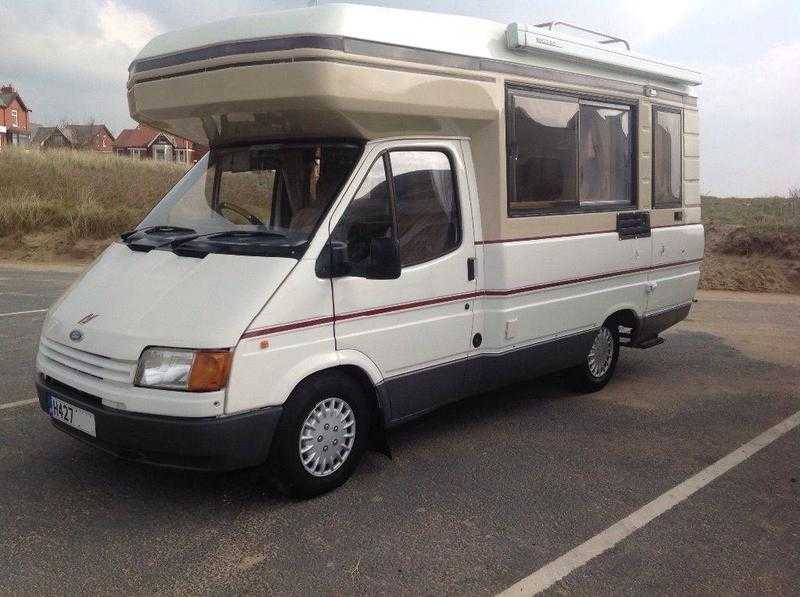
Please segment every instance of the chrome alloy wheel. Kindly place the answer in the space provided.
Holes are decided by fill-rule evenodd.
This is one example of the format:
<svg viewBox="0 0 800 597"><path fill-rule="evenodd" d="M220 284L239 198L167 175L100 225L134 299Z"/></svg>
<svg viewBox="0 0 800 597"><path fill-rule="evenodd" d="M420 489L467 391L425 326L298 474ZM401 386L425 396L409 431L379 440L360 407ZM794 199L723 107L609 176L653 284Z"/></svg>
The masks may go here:
<svg viewBox="0 0 800 597"><path fill-rule="evenodd" d="M298 447L300 460L307 472L317 477L328 476L337 470L346 460L350 454L354 445L356 430L355 414L347 402L339 398L327 398L316 404L305 420L300 431Z"/></svg>
<svg viewBox="0 0 800 597"><path fill-rule="evenodd" d="M602 326L598 332L595 338L588 354L588 366L589 370L594 377L599 378L603 377L608 371L612 362L614 351L614 339L610 330L606 326Z"/></svg>

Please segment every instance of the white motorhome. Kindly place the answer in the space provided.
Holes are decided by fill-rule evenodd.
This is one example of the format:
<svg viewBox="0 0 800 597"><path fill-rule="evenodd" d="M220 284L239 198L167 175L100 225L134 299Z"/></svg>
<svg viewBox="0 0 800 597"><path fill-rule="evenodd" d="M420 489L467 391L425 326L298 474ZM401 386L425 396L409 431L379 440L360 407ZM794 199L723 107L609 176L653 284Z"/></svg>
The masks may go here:
<svg viewBox="0 0 800 597"><path fill-rule="evenodd" d="M614 373L620 346L646 348L660 343L659 333L687 316L697 286L703 246L698 179L698 73L631 52L623 40L555 22L534 26L364 6L328 5L233 19L156 37L129 67L128 99L132 118L212 148L135 228L111 245L50 311L44 324L37 361L39 401L58 429L122 457L163 465L216 470L267 464L292 495L311 496L343 483L370 442L390 427L462 397L561 369L580 391L600 390Z"/></svg>

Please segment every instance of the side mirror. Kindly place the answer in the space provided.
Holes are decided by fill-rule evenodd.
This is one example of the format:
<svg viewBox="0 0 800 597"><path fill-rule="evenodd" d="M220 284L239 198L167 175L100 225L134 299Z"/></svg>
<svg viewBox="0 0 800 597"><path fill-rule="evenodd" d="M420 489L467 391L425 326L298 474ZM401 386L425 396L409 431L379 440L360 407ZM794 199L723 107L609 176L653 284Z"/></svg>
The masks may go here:
<svg viewBox="0 0 800 597"><path fill-rule="evenodd" d="M370 255L363 272L366 279L396 279L400 277L401 273L401 262L398 242L390 238L380 237L382 238L373 238L370 242Z"/></svg>
<svg viewBox="0 0 800 597"><path fill-rule="evenodd" d="M327 244L320 254L316 264L316 273L319 278L327 279L348 276L354 276L369 279L398 279L401 274L401 264L399 252L399 245L395 240L387 238L374 238L369 240L369 255L355 264L349 260L347 243L339 241L332 241Z"/></svg>
<svg viewBox="0 0 800 597"><path fill-rule="evenodd" d="M347 245L340 241L330 241L321 252L316 264L316 273L319 278L327 279L345 276L351 274L351 268L347 258Z"/></svg>

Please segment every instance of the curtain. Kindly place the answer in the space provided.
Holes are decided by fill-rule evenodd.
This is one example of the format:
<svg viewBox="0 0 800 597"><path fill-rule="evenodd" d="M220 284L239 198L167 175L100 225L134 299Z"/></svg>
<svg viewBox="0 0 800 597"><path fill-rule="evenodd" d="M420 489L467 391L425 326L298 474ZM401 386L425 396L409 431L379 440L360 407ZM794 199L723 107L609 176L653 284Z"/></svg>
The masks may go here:
<svg viewBox="0 0 800 597"><path fill-rule="evenodd" d="M431 170L429 171L434 188L436 192L436 196L443 210L449 218L453 212L453 208L455 197L452 172L449 170Z"/></svg>

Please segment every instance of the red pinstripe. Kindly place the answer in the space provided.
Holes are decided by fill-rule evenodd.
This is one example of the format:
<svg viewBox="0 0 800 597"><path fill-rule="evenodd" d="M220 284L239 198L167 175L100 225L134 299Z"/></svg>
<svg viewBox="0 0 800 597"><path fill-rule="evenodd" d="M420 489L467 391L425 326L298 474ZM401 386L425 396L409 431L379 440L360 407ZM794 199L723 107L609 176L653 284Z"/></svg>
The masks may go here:
<svg viewBox="0 0 800 597"><path fill-rule="evenodd" d="M475 298L482 296L492 297L499 296L507 296L606 278L621 276L702 262L702 259L692 259L649 267L629 269L584 277L567 279L543 284L525 286L512 289L487 290L450 295L411 302L384 306L365 310L341 314L334 317L322 317L255 329L246 331L240 338L245 339L288 331L370 316L380 315L392 312Z"/></svg>

